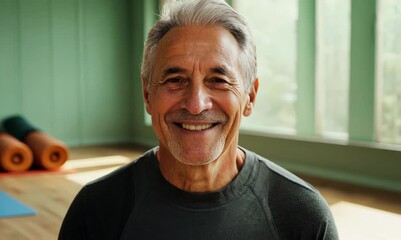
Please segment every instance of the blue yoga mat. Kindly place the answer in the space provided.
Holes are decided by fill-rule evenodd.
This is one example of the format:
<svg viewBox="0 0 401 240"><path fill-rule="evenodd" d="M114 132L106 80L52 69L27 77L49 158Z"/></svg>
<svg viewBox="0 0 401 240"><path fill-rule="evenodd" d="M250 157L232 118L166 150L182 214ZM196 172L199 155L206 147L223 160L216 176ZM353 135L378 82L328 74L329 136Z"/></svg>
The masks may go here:
<svg viewBox="0 0 401 240"><path fill-rule="evenodd" d="M35 215L37 212L29 207L25 205L8 195L4 192L0 190L0 218L13 217L28 215Z"/></svg>

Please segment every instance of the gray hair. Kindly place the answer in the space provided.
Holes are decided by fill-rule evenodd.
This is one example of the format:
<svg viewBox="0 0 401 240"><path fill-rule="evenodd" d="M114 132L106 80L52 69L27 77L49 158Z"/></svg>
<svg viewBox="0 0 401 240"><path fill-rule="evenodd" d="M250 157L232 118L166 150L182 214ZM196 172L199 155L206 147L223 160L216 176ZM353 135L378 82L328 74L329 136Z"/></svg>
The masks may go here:
<svg viewBox="0 0 401 240"><path fill-rule="evenodd" d="M249 91L253 82L257 77L257 72L256 49L249 27L245 19L223 0L177 0L168 2L164 7L160 18L150 31L145 44L141 73L146 82L148 88L151 81L157 46L160 40L173 28L178 27L192 25L205 25L203 26L217 25L222 27L229 31L234 37L240 46L241 52L239 59L242 76L244 80L245 91Z"/></svg>

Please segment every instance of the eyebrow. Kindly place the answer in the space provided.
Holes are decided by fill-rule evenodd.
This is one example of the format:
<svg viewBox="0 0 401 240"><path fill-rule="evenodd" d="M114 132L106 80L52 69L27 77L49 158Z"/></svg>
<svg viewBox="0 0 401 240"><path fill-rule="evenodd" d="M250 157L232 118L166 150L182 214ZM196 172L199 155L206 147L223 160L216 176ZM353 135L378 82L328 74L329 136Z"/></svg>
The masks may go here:
<svg viewBox="0 0 401 240"><path fill-rule="evenodd" d="M226 68L228 67L223 66L220 66L212 68L210 72L213 73L226 76L230 78L234 78L234 74L228 69Z"/></svg>
<svg viewBox="0 0 401 240"><path fill-rule="evenodd" d="M212 73L226 76L230 78L232 78L234 77L232 72L224 66L217 66L219 67L214 67L209 70L209 73ZM163 78L169 75L173 74L182 73L186 73L187 71L186 69L179 67L168 67L163 71L162 76Z"/></svg>
<svg viewBox="0 0 401 240"><path fill-rule="evenodd" d="M225 67L221 66L217 67L212 68L210 72L213 73L219 74L222 75L230 75L230 73Z"/></svg>
<svg viewBox="0 0 401 240"><path fill-rule="evenodd" d="M180 73L184 73L187 71L183 68L179 67L169 67L164 70L162 74L162 78L163 78L169 75L174 74Z"/></svg>

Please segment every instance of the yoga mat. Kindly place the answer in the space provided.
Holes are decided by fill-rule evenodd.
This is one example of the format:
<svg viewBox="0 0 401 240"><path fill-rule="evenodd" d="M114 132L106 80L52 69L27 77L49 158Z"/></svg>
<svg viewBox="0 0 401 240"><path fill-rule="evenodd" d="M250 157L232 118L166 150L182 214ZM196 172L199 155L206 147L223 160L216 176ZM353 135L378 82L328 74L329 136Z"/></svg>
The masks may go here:
<svg viewBox="0 0 401 240"><path fill-rule="evenodd" d="M43 169L52 170L58 168L64 164L68 158L67 148L64 144L42 132L36 131L28 134L25 140L26 143L32 150L34 158L34 163L39 167Z"/></svg>
<svg viewBox="0 0 401 240"><path fill-rule="evenodd" d="M37 169L30 169L25 171L11 172L0 172L0 179L4 178L13 177L19 177L32 176L36 176L52 174L67 174L76 173L77 171L76 169L68 168L62 166L58 168L53 170Z"/></svg>
<svg viewBox="0 0 401 240"><path fill-rule="evenodd" d="M32 125L26 120L21 116L16 115L8 118L3 121L3 125L6 131L20 140L26 143L31 150L33 154L33 161L35 166L44 169L49 170L53 170L58 168L64 164L68 158L68 148L60 141L52 137L41 131Z"/></svg>
<svg viewBox="0 0 401 240"><path fill-rule="evenodd" d="M28 215L35 215L37 212L29 207L25 205L8 195L4 192L0 190L0 218L10 217L14 217Z"/></svg>
<svg viewBox="0 0 401 240"><path fill-rule="evenodd" d="M39 131L39 129L38 129L32 125L21 116L17 115L6 118L6 119L3 120L3 124L4 130L5 130L10 134L19 140L23 142L28 134L34 131Z"/></svg>
<svg viewBox="0 0 401 240"><path fill-rule="evenodd" d="M33 158L31 150L23 143L18 140L0 129L0 171L13 172L18 172L28 170L32 166L33 162Z"/></svg>

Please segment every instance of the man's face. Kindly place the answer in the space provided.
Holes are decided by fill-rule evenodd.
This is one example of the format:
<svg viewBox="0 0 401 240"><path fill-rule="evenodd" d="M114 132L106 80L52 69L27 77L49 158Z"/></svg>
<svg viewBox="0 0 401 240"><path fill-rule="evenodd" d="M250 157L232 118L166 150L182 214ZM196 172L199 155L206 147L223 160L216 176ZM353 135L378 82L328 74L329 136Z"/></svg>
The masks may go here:
<svg viewBox="0 0 401 240"><path fill-rule="evenodd" d="M186 165L203 165L215 160L227 150L237 148L239 130L242 114L249 115L252 111L254 95L245 93L243 81L239 66L239 60L240 48L231 33L219 26L186 26L172 29L162 38L156 50L156 60L153 70L153 78L148 89L144 86L144 94L147 112L152 116L152 124L160 143L159 154L160 158L167 157L173 157Z"/></svg>

